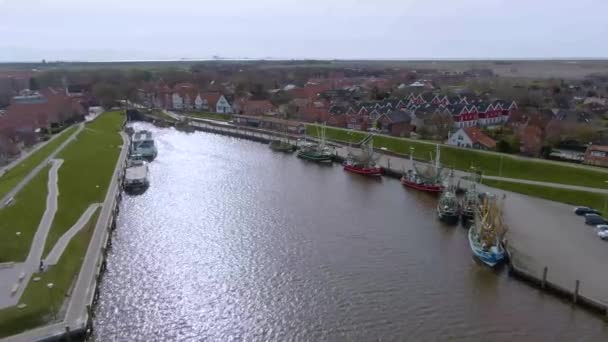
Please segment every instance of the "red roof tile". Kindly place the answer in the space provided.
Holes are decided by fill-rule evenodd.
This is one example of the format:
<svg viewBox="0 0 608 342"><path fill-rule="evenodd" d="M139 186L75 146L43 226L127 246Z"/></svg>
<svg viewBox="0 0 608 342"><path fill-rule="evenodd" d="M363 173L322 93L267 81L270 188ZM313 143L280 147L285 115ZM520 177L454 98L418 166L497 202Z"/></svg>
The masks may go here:
<svg viewBox="0 0 608 342"><path fill-rule="evenodd" d="M477 143L486 147L490 149L494 149L496 146L496 141L484 134L479 128L475 127L467 127L469 128L464 128L465 133L467 134L474 144Z"/></svg>

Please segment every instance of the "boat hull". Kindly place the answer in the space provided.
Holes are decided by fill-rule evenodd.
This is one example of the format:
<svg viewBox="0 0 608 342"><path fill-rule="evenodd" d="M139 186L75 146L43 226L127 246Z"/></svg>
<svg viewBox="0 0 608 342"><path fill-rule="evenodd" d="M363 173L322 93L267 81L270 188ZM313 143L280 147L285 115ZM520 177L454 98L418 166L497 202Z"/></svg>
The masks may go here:
<svg viewBox="0 0 608 342"><path fill-rule="evenodd" d="M447 212L443 212L439 211L438 216L439 220L445 223L450 225L454 225L458 224L459 220L459 215L456 213Z"/></svg>
<svg viewBox="0 0 608 342"><path fill-rule="evenodd" d="M378 167L374 168L365 168L352 165L344 165L344 170L350 172L366 176L377 177L381 176L383 173L383 169Z"/></svg>
<svg viewBox="0 0 608 342"><path fill-rule="evenodd" d="M326 155L310 154L305 152L301 152L299 153L298 153L297 157L302 159L311 161L319 163L332 163L333 161L333 156L331 155Z"/></svg>
<svg viewBox="0 0 608 342"><path fill-rule="evenodd" d="M406 187L426 192L440 194L444 189L445 188L441 185L431 185L421 184L409 181L404 178L401 178L401 184Z"/></svg>
<svg viewBox="0 0 608 342"><path fill-rule="evenodd" d="M479 245L474 242L473 231L473 227L469 231L468 236L470 247L474 256L479 260L485 264L490 267L495 267L501 263L505 260L505 251L501 248L493 247L488 251L484 251Z"/></svg>

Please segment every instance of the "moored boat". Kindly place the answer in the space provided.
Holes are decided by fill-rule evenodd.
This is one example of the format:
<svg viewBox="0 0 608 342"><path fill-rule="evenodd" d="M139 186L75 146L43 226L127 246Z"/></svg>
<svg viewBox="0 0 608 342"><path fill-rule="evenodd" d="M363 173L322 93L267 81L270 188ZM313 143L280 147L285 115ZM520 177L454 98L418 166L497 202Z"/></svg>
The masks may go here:
<svg viewBox="0 0 608 342"><path fill-rule="evenodd" d="M317 129L318 143L303 143L300 147L300 149L297 155L299 158L319 163L332 163L334 159L334 155L326 145L325 132L325 127L323 126L319 132L318 126Z"/></svg>
<svg viewBox="0 0 608 342"><path fill-rule="evenodd" d="M355 154L350 151L350 145L348 156L343 164L344 170L354 173L366 176L372 176L377 177L382 175L384 170L377 165L378 155L375 154L373 148L373 135L369 135L356 145L361 146L362 154Z"/></svg>
<svg viewBox="0 0 608 342"><path fill-rule="evenodd" d="M444 189L442 170L440 166L440 150L438 144L437 148L434 166L427 166L425 170L418 169L413 160L413 148L410 152L410 160L413 168L404 173L400 180L402 185L413 189L430 193L441 193Z"/></svg>
<svg viewBox="0 0 608 342"><path fill-rule="evenodd" d="M269 143L269 148L273 150L274 151L288 153L292 153L296 151L297 150L297 146L286 141L280 140L274 140Z"/></svg>
<svg viewBox="0 0 608 342"><path fill-rule="evenodd" d="M474 256L479 260L488 266L492 267L496 266L505 260L506 254L503 244L503 239L508 227L503 223L502 209L496 196L486 194L482 199L475 211L475 221L473 226L469 229L468 236L470 247Z"/></svg>
<svg viewBox="0 0 608 342"><path fill-rule="evenodd" d="M456 195L454 187L450 184L442 193L439 199L436 210L439 219L447 224L454 225L458 223L460 216L460 204Z"/></svg>
<svg viewBox="0 0 608 342"><path fill-rule="evenodd" d="M146 130L142 130L134 133L132 137L131 150L131 154L138 155L149 161L151 161L155 159L157 155L157 151L153 137L151 132Z"/></svg>
<svg viewBox="0 0 608 342"><path fill-rule="evenodd" d="M140 193L144 192L148 188L150 184L149 179L149 171L147 162L144 160L143 156L135 154L130 157L127 163L127 167L125 171L125 175L123 184L124 190L128 193Z"/></svg>

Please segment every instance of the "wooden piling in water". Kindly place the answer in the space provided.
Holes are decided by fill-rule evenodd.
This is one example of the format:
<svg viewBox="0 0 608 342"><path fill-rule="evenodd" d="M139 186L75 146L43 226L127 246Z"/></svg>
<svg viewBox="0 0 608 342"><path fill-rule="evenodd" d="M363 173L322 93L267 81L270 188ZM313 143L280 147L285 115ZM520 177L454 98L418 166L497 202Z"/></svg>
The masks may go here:
<svg viewBox="0 0 608 342"><path fill-rule="evenodd" d="M543 270L543 275L541 284L541 288L544 289L546 288L546 281L547 277L548 267L545 266Z"/></svg>
<svg viewBox="0 0 608 342"><path fill-rule="evenodd" d="M573 303L576 304L578 300L579 289L580 281L578 280L576 280L574 293L573 294Z"/></svg>

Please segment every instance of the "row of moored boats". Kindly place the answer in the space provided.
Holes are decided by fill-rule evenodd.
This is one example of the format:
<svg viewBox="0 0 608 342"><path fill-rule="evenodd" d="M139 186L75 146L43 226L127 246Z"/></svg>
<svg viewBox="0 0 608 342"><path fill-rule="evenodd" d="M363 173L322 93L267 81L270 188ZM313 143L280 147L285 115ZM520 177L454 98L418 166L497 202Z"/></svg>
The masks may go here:
<svg viewBox="0 0 608 342"><path fill-rule="evenodd" d="M133 194L140 194L146 191L150 185L149 166L148 164L156 158L157 154L157 149L151 132L146 130L136 131L131 133L131 142L129 148L129 156L127 163L123 185L124 190L128 193Z"/></svg>
<svg viewBox="0 0 608 342"><path fill-rule="evenodd" d="M464 190L464 194L458 194L459 187L453 183L453 170L444 170L440 163L440 149L437 144L434 160L426 166L416 164L413 159L413 151L410 152L410 160L412 167L403 173L400 181L403 186L419 191L439 195L436 211L439 219L449 225L455 225L462 221L463 226L469 228L468 237L470 247L474 256L488 266L493 267L503 262L507 258L503 241L507 228L503 220L503 200L491 194L479 192L476 186L480 176L474 173L467 177L468 184ZM332 163L335 159L336 154L326 144L324 127L319 127L316 142L300 141L294 144L287 137L270 142L270 148L275 151L290 153L297 152L299 158L320 163ZM378 164L379 155L373 151L373 135L369 134L356 145L349 144L347 157L343 164L344 170L366 176L379 177L385 172Z"/></svg>

